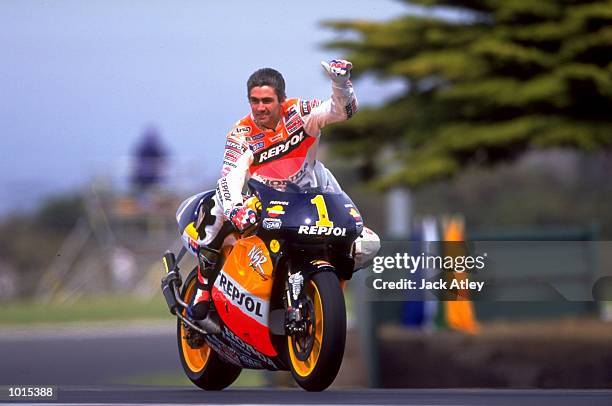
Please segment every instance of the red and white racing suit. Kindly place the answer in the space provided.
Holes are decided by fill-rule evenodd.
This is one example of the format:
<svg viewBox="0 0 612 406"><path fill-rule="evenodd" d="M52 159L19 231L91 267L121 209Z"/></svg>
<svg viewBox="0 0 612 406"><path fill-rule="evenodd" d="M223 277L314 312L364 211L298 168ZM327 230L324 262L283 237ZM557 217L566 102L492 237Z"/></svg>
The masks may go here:
<svg viewBox="0 0 612 406"><path fill-rule="evenodd" d="M320 182L337 183L333 176L316 158L317 147L322 128L329 124L349 119L357 111L357 102L351 83L347 82L345 86L332 86L332 97L326 101L293 99L288 99L282 103L282 118L274 130L258 128L251 113L238 121L227 136L221 177L218 181L213 205L207 215L214 215L214 222L208 223L197 241L197 245L208 245L217 235L223 223L228 217L235 205L243 203L242 191L246 181L251 177L281 191L289 181L301 187L325 186ZM356 269L372 259L380 245L378 236L365 226L362 233L356 242L355 259ZM183 230L184 245L189 246L190 236ZM281 159L283 165L277 165Z"/></svg>

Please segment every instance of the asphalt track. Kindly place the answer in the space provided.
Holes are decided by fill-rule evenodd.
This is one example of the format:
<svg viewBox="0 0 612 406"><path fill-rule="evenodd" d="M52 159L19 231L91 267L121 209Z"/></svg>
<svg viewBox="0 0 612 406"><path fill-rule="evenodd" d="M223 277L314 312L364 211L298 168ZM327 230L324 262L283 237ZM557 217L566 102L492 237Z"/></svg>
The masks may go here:
<svg viewBox="0 0 612 406"><path fill-rule="evenodd" d="M178 355L175 335L176 327L171 319L166 323L103 323L86 325L17 329L0 329L0 385L18 384L23 385L99 385L118 384L129 382L131 378L145 374L156 374L160 375L177 373L182 371Z"/></svg>
<svg viewBox="0 0 612 406"><path fill-rule="evenodd" d="M52 385L58 387L58 398L48 404L273 404L277 405L302 404L401 405L580 405L612 405L612 390L500 390L478 389L330 389L321 393L308 393L300 389L244 388L230 389L219 392L208 392L190 387L122 385L129 377L144 373L174 373L182 371L177 356L173 322L158 324L133 324L118 326L88 326L84 328L65 328L0 330L0 385Z"/></svg>
<svg viewBox="0 0 612 406"><path fill-rule="evenodd" d="M127 387L60 387L56 403L65 404L234 404L303 405L337 404L342 405L485 405L489 406L506 405L553 405L558 406L581 405L595 406L612 405L612 391L527 390L489 390L473 389L469 390L443 389L400 389L329 390L319 393L308 393L298 389L249 389L227 390L219 392L207 392L191 388Z"/></svg>

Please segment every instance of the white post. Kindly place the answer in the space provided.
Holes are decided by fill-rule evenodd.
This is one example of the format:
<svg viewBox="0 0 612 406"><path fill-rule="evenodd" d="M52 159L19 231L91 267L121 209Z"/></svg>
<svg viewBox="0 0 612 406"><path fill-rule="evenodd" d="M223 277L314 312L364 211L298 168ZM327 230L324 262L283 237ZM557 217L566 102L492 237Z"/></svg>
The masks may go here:
<svg viewBox="0 0 612 406"><path fill-rule="evenodd" d="M410 234L410 230L412 211L412 199L409 189L396 187L388 191L386 198L386 235L395 238L408 238Z"/></svg>

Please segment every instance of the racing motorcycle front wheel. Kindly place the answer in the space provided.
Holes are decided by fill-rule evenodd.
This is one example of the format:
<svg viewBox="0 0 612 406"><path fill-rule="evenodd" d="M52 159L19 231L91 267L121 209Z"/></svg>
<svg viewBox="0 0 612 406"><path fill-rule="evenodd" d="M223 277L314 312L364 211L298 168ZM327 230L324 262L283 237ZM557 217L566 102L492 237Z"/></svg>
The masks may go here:
<svg viewBox="0 0 612 406"><path fill-rule="evenodd" d="M238 378L243 368L226 362L207 344L201 334L196 332L187 326L179 319L177 321L177 337L180 360L187 377L197 386L206 390L221 390L232 384ZM189 275L184 285L181 296L185 302L190 303L196 291L197 269L194 269ZM183 315L186 316L186 310L183 310Z"/></svg>
<svg viewBox="0 0 612 406"><path fill-rule="evenodd" d="M308 391L321 391L327 388L334 380L340 368L344 354L346 335L346 311L343 293L336 275L331 272L321 272L313 274L304 284L303 290L306 305L302 306L303 312L302 316L306 321L306 328L304 332L291 335L287 337L288 360L293 378L302 388Z"/></svg>

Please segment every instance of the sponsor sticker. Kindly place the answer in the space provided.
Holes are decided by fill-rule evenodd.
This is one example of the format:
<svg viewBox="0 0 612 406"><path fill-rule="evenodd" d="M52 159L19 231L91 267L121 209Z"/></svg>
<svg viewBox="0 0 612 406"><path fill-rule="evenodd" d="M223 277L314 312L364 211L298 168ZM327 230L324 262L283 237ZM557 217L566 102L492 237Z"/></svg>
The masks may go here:
<svg viewBox="0 0 612 406"><path fill-rule="evenodd" d="M237 168L237 165L229 160L227 159L225 159L223 163L224 163L225 166L228 166L233 168ZM229 171L230 171L229 168L224 168L222 172L222 177L226 176Z"/></svg>
<svg viewBox="0 0 612 406"><path fill-rule="evenodd" d="M274 367L275 365L272 360L263 354L258 351L252 346L244 341L225 326L224 326L222 330L222 335L225 340L230 343L231 347L240 351L244 355L249 359L245 360L243 356L241 359L243 361L247 361L251 365L260 365L263 363ZM253 363L254 360L257 363Z"/></svg>
<svg viewBox="0 0 612 406"><path fill-rule="evenodd" d="M296 115L297 111L296 112L295 106L291 106L287 113L285 117L285 122L289 121L292 117Z"/></svg>
<svg viewBox="0 0 612 406"><path fill-rule="evenodd" d="M338 236L346 236L346 228L336 227L314 226L300 226L298 230L298 234L312 235L331 236L329 235Z"/></svg>
<svg viewBox="0 0 612 406"><path fill-rule="evenodd" d="M281 132L270 138L270 142L275 143L273 142L277 142L283 139L284 138L284 134Z"/></svg>
<svg viewBox="0 0 612 406"><path fill-rule="evenodd" d="M282 215L286 213L285 212L283 206L279 205L275 205L270 207L269 207L266 209L268 216L273 217L277 217Z"/></svg>
<svg viewBox="0 0 612 406"><path fill-rule="evenodd" d="M225 201L231 201L231 195L227 181L224 177L219 183L218 190L220 186L220 189L221 195Z"/></svg>
<svg viewBox="0 0 612 406"><path fill-rule="evenodd" d="M349 211L349 214L357 221L362 221L362 218L360 214L355 208L351 208Z"/></svg>
<svg viewBox="0 0 612 406"><path fill-rule="evenodd" d="M256 272L265 280L270 279L265 273L263 266L264 263L267 262L267 258L262 249L257 246L253 246L253 248L249 251L248 256L250 260L249 265Z"/></svg>
<svg viewBox="0 0 612 406"><path fill-rule="evenodd" d="M289 182L288 180L271 179L261 178L261 176L258 180L265 184L274 188L278 188L286 186Z"/></svg>
<svg viewBox="0 0 612 406"><path fill-rule="evenodd" d="M278 252L280 248L280 244L278 240L274 239L270 241L270 251L274 253L276 253Z"/></svg>
<svg viewBox="0 0 612 406"><path fill-rule="evenodd" d="M318 268L332 266L328 261L322 260L315 260L310 262L310 263Z"/></svg>
<svg viewBox="0 0 612 406"><path fill-rule="evenodd" d="M245 137L247 141L256 141L262 139L264 137L264 133L260 133L253 136L247 137Z"/></svg>
<svg viewBox="0 0 612 406"><path fill-rule="evenodd" d="M299 129L304 125L304 121L298 116L294 117L291 121L286 123L286 128L289 134L291 134L295 132Z"/></svg>
<svg viewBox="0 0 612 406"><path fill-rule="evenodd" d="M346 114L347 114L347 118L350 119L356 111L357 107L356 105L355 98L352 98L351 102L345 106Z"/></svg>
<svg viewBox="0 0 612 406"><path fill-rule="evenodd" d="M195 253L197 253L199 250L199 246L196 240L189 236L188 238L188 242L190 250Z"/></svg>
<svg viewBox="0 0 612 406"><path fill-rule="evenodd" d="M264 148L264 141L261 141L254 144L250 145L250 149L254 152L256 152Z"/></svg>
<svg viewBox="0 0 612 406"><path fill-rule="evenodd" d="M235 152L231 150L227 149L225 153L225 159L232 162L237 162L240 156Z"/></svg>
<svg viewBox="0 0 612 406"><path fill-rule="evenodd" d="M312 106L311 107L311 102L306 100L302 100L300 105L301 111L302 116L310 114Z"/></svg>
<svg viewBox="0 0 612 406"><path fill-rule="evenodd" d="M304 133L303 131L298 134L293 135L292 137L285 142L272 147L267 150L262 152L259 156L258 163L262 163L270 159L287 153L298 147L304 138Z"/></svg>
<svg viewBox="0 0 612 406"><path fill-rule="evenodd" d="M238 135L247 133L251 131L251 127L249 126L238 126L232 131L232 135L236 136Z"/></svg>
<svg viewBox="0 0 612 406"><path fill-rule="evenodd" d="M235 151L236 152L240 153L244 152L244 147L239 144L233 141L229 140L227 140L225 146L226 149Z"/></svg>
<svg viewBox="0 0 612 406"><path fill-rule="evenodd" d="M269 230L275 230L280 229L282 225L282 221L281 219L273 218L265 218L263 221L263 228Z"/></svg>
<svg viewBox="0 0 612 406"><path fill-rule="evenodd" d="M242 310L260 320L264 318L264 310L267 306L256 296L252 295L236 282L224 273L221 273L220 278L215 283L224 293L228 299Z"/></svg>

